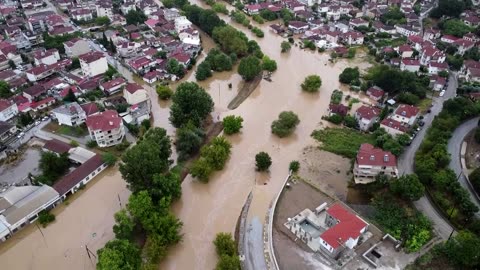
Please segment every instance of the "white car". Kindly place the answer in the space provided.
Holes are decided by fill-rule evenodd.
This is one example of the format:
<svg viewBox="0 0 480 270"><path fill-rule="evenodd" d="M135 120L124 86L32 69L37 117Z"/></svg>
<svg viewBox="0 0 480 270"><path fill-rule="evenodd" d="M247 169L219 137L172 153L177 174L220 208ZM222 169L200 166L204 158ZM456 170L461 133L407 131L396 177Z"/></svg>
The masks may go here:
<svg viewBox="0 0 480 270"><path fill-rule="evenodd" d="M441 97L443 97L445 93L445 90L442 90L439 95Z"/></svg>
<svg viewBox="0 0 480 270"><path fill-rule="evenodd" d="M17 136L18 139L19 137L19 139L23 137L25 134L24 132L20 132Z"/></svg>

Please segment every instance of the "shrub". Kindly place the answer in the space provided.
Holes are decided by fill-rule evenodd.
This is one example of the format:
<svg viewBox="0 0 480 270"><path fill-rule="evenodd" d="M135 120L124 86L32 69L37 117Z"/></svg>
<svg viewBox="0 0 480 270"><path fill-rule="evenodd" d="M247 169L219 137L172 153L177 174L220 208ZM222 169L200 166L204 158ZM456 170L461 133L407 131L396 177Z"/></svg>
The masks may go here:
<svg viewBox="0 0 480 270"><path fill-rule="evenodd" d="M159 98L163 100L167 100L171 98L173 94L173 92L171 88L166 85L159 85L156 87L156 91L157 93Z"/></svg>
<svg viewBox="0 0 480 270"><path fill-rule="evenodd" d="M79 143L75 140L71 140L70 143L71 146L74 147L78 147L79 145Z"/></svg>
<svg viewBox="0 0 480 270"><path fill-rule="evenodd" d="M279 114L279 119L273 121L271 125L271 132L281 138L285 137L289 135L293 132L295 128L300 122L300 121L297 115L291 111L284 111Z"/></svg>
<svg viewBox="0 0 480 270"><path fill-rule="evenodd" d="M288 52L291 48L291 46L289 42L285 41L284 40L281 44L281 52L283 53Z"/></svg>
<svg viewBox="0 0 480 270"><path fill-rule="evenodd" d="M256 170L259 171L266 171L270 167L272 163L271 158L268 153L264 152L260 152L255 156L256 166Z"/></svg>
<svg viewBox="0 0 480 270"><path fill-rule="evenodd" d="M322 83L321 78L317 75L310 75L306 77L304 81L301 85L302 90L308 92L317 92L320 88Z"/></svg>
<svg viewBox="0 0 480 270"><path fill-rule="evenodd" d="M54 215L49 212L45 210L44 210L39 213L38 218L39 223L45 228L48 224L54 221L55 221L55 215Z"/></svg>
<svg viewBox="0 0 480 270"><path fill-rule="evenodd" d="M89 140L88 142L87 140L86 146L89 148L93 148L97 147L97 142L94 140Z"/></svg>
<svg viewBox="0 0 480 270"><path fill-rule="evenodd" d="M108 166L112 166L115 165L116 161L117 161L117 157L111 153L109 152L107 152L102 155L102 161L106 163Z"/></svg>
<svg viewBox="0 0 480 270"><path fill-rule="evenodd" d="M223 120L223 125L225 134L230 135L236 133L238 133L242 127L243 118L241 116L237 116L231 115L230 116L226 116Z"/></svg>

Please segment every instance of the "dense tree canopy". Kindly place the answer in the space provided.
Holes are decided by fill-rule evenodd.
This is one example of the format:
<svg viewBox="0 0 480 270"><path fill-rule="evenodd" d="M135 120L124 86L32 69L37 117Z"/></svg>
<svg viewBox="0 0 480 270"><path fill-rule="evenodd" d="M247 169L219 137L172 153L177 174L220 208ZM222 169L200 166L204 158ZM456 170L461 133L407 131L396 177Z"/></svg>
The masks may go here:
<svg viewBox="0 0 480 270"><path fill-rule="evenodd" d="M127 24L137 25L138 24L144 23L148 18L141 10L130 10L126 15L125 17Z"/></svg>
<svg viewBox="0 0 480 270"><path fill-rule="evenodd" d="M170 162L169 158L171 154L170 140L163 128L152 128L145 134L144 139L140 141L133 147L127 150L122 156L122 162L120 165L120 170L122 176L129 185L129 189L134 192L144 190L150 190L154 188L153 177L156 174L161 174L166 172L169 168Z"/></svg>
<svg viewBox="0 0 480 270"><path fill-rule="evenodd" d="M255 155L255 163L257 171L264 171L268 170L272 163L272 162L271 158L268 153L262 151Z"/></svg>
<svg viewBox="0 0 480 270"><path fill-rule="evenodd" d="M241 269L240 265L240 261L236 249L236 244L232 237L231 233L218 233L214 241L215 246L217 254L220 258L215 269L218 270L239 270Z"/></svg>
<svg viewBox="0 0 480 270"><path fill-rule="evenodd" d="M480 245L480 238L472 233L467 231L460 231L452 240L445 243L444 250L444 254L457 266L461 269L478 269L480 266L480 249L478 248Z"/></svg>
<svg viewBox="0 0 480 270"><path fill-rule="evenodd" d="M310 75L306 77L304 81L301 85L302 90L308 92L317 92L320 88L322 83L321 78L317 75Z"/></svg>
<svg viewBox="0 0 480 270"><path fill-rule="evenodd" d="M10 91L10 87L8 83L2 80L0 82L0 98L8 98L12 96L13 94L14 93Z"/></svg>
<svg viewBox="0 0 480 270"><path fill-rule="evenodd" d="M126 240L115 239L110 241L101 249L97 251L98 255L97 270L136 270L140 269L141 261L140 250L132 243Z"/></svg>
<svg viewBox="0 0 480 270"><path fill-rule="evenodd" d="M353 68L349 67L346 67L339 76L339 80L341 83L350 84L352 81L357 80L359 79L360 75L360 73L358 67Z"/></svg>
<svg viewBox="0 0 480 270"><path fill-rule="evenodd" d="M160 84L156 86L156 91L158 95L159 98L163 100L167 100L170 99L173 94L173 90L167 85L164 85Z"/></svg>
<svg viewBox="0 0 480 270"><path fill-rule="evenodd" d="M438 7L435 8L431 11L430 16L434 18L439 18L443 16L444 15L452 17L459 17L461 13L465 10L466 6L466 2L470 0L439 0L438 3Z"/></svg>
<svg viewBox="0 0 480 270"><path fill-rule="evenodd" d="M411 201L415 201L419 199L423 196L425 189L424 187L415 174L406 175L402 176L395 180L390 183L390 187L392 192L403 198Z"/></svg>
<svg viewBox="0 0 480 270"><path fill-rule="evenodd" d="M212 72L211 71L212 69L209 62L205 61L204 61L198 65L195 75L196 80L198 81L202 81L212 76Z"/></svg>
<svg viewBox="0 0 480 270"><path fill-rule="evenodd" d="M240 116L229 115L229 116L224 117L223 121L224 133L228 135L235 134L233 133L238 133L242 127L243 120L244 119Z"/></svg>
<svg viewBox="0 0 480 270"><path fill-rule="evenodd" d="M185 6L184 10L186 17L194 24L200 27L204 31L211 36L215 27L220 27L225 25L225 22L219 18L217 14L213 10L209 9L203 9L195 5Z"/></svg>
<svg viewBox="0 0 480 270"><path fill-rule="evenodd" d="M115 224L113 227L113 233L114 231L116 239L121 239L130 240L131 238L136 224L132 217L129 214L125 208L114 214Z"/></svg>
<svg viewBox="0 0 480 270"><path fill-rule="evenodd" d="M202 123L212 111L214 104L209 94L202 88L194 82L184 82L178 86L175 93L172 98L173 103L171 107L169 120L177 128L182 126L191 121L195 126L199 127Z"/></svg>
<svg viewBox="0 0 480 270"><path fill-rule="evenodd" d="M259 59L257 57L253 56L249 56L241 60L238 68L238 72L242 77L244 80L249 81L253 80L253 79L261 73L262 69L261 63Z"/></svg>
<svg viewBox="0 0 480 270"><path fill-rule="evenodd" d="M205 132L201 128L197 127L191 123L188 124L178 129L177 130L177 138L175 146L178 154L178 160L181 161L188 159L194 153L198 152L205 138Z"/></svg>
<svg viewBox="0 0 480 270"><path fill-rule="evenodd" d="M279 118L277 120L273 121L271 125L271 132L279 137L285 137L289 135L293 132L295 128L300 122L300 121L297 115L291 111L284 111L279 114Z"/></svg>
<svg viewBox="0 0 480 270"><path fill-rule="evenodd" d="M176 59L172 58L170 58L167 63L166 67L166 71L171 74L175 75L178 77L183 77L183 76L185 73L185 69L183 65L179 63Z"/></svg>
<svg viewBox="0 0 480 270"><path fill-rule="evenodd" d="M69 156L68 152L63 153L59 155L53 152L42 152L39 163L39 167L42 171L42 175L37 178L39 182L50 185L52 185L57 179L65 174L70 165Z"/></svg>
<svg viewBox="0 0 480 270"><path fill-rule="evenodd" d="M208 182L211 173L215 170L222 170L226 162L230 155L231 151L231 144L222 136L216 137L208 144L202 147L201 150L200 158L195 161L192 166L190 170L191 175L196 178L203 182Z"/></svg>
<svg viewBox="0 0 480 270"><path fill-rule="evenodd" d="M225 26L217 27L213 30L212 38L220 45L221 50L227 54L234 53L238 56L241 57L246 55L248 51L248 45L247 47L248 38L241 32L229 25Z"/></svg>
<svg viewBox="0 0 480 270"><path fill-rule="evenodd" d="M442 30L444 34L451 35L458 37L462 37L466 34L472 31L472 28L467 25L462 21L458 19L450 19L439 24L439 25Z"/></svg>
<svg viewBox="0 0 480 270"><path fill-rule="evenodd" d="M384 23L388 25L391 25L402 24L406 23L405 14L397 7L391 7L387 12L382 15L381 14L380 20Z"/></svg>

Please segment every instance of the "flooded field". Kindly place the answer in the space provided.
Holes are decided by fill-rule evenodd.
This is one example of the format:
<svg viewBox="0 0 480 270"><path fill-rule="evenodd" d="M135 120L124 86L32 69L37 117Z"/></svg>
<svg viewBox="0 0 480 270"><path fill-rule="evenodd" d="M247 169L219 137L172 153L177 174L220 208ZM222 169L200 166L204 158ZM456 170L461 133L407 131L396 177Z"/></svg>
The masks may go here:
<svg viewBox="0 0 480 270"><path fill-rule="evenodd" d="M35 148L27 148L24 153L19 156L18 160L8 164L2 164L0 167L0 188L2 184L9 184L18 183L27 178L28 174L39 175L41 172L39 168L38 169L40 157L40 150Z"/></svg>
<svg viewBox="0 0 480 270"><path fill-rule="evenodd" d="M56 221L40 231L34 224L30 225L16 234L6 242L0 245L0 253L1 269L13 269L17 270L30 269L38 270L67 269L72 270L95 269L95 258L89 259L87 254L86 247L96 254L96 250L104 246L106 242L114 237L112 229L114 213L120 209L119 199L124 207L130 193L126 188L126 184L122 179L117 168L110 168L103 172L84 189L68 199L68 203L64 203L52 211L56 216Z"/></svg>

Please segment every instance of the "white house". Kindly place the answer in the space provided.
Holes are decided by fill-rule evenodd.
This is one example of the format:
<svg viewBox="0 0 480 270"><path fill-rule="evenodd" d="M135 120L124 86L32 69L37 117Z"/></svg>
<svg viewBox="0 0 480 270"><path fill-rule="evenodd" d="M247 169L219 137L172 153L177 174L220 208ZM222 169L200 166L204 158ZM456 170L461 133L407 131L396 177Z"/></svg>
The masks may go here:
<svg viewBox="0 0 480 270"><path fill-rule="evenodd" d="M182 16L175 18L174 22L175 26L175 29L177 33L179 33L183 30L189 28L191 28L192 24L185 16Z"/></svg>
<svg viewBox="0 0 480 270"><path fill-rule="evenodd" d="M86 118L86 114L84 110L82 108L77 102L72 102L74 103L66 104L55 109L51 111L54 115L54 116L58 121L59 125L77 126L85 122Z"/></svg>
<svg viewBox="0 0 480 270"><path fill-rule="evenodd" d="M27 79L31 82L35 82L43 79L54 74L55 70L52 66L51 66L43 64L36 66L26 71Z"/></svg>
<svg viewBox="0 0 480 270"><path fill-rule="evenodd" d="M448 71L448 64L445 62L441 63L435 62L430 62L428 65L428 73L431 74L438 74L438 72L443 71Z"/></svg>
<svg viewBox="0 0 480 270"><path fill-rule="evenodd" d="M439 63L441 63L445 62L446 57L445 53L432 46L426 46L421 49L420 65L429 65L427 64L431 62L429 61L435 61Z"/></svg>
<svg viewBox="0 0 480 270"><path fill-rule="evenodd" d="M70 57L75 57L80 55L85 54L91 51L89 45L89 44L86 40L79 38L75 38L73 39L68 41L64 43L65 54Z"/></svg>
<svg viewBox="0 0 480 270"><path fill-rule="evenodd" d="M111 20L113 19L113 9L112 2L104 1L102 2L98 2L95 4L97 15L97 17L102 17L106 16L107 17Z"/></svg>
<svg viewBox="0 0 480 270"><path fill-rule="evenodd" d="M367 223L359 217L348 210L339 203L335 203L327 209L326 214L325 223L328 229L321 234L319 238L321 251L332 257L336 257L341 251L347 248L352 249L356 247L361 235L367 231L368 227L368 223Z"/></svg>
<svg viewBox="0 0 480 270"><path fill-rule="evenodd" d="M105 73L108 69L108 65L107 60L104 54L100 52L96 51L92 52L90 52L83 54L79 56L80 63L83 75L90 77L93 77L97 75Z"/></svg>
<svg viewBox="0 0 480 270"><path fill-rule="evenodd" d="M401 104L395 111L392 118L397 121L403 123L410 125L410 126L414 124L419 114L419 109L416 107L411 105Z"/></svg>
<svg viewBox="0 0 480 270"><path fill-rule="evenodd" d="M99 147L107 147L115 145L121 143L125 134L123 122L121 118L116 111L112 110L109 110L87 117L86 122L87 126L91 139L96 141Z"/></svg>
<svg viewBox="0 0 480 270"><path fill-rule="evenodd" d="M401 61L400 68L403 72L405 70L407 71L414 72L418 72L420 68L420 61L415 59L402 59Z"/></svg>
<svg viewBox="0 0 480 270"><path fill-rule="evenodd" d="M200 45L200 37L198 31L192 28L184 28L178 35L179 39L185 44L193 45L197 46Z"/></svg>
<svg viewBox="0 0 480 270"><path fill-rule="evenodd" d="M379 116L381 111L380 109L375 107L362 105L355 113L355 118L358 122L360 130L364 131L368 131L373 125L373 124L379 120Z"/></svg>
<svg viewBox="0 0 480 270"><path fill-rule="evenodd" d="M380 123L380 127L384 129L389 134L393 136L406 133L407 132L409 128L408 124L403 123L392 118L386 118Z"/></svg>
<svg viewBox="0 0 480 270"><path fill-rule="evenodd" d="M9 100L4 99L0 99L0 121L4 121L5 122L16 116L19 113L17 105L13 102Z"/></svg>
<svg viewBox="0 0 480 270"><path fill-rule="evenodd" d="M419 35L420 33L419 31L408 26L404 25L396 25L395 28L397 33L398 33L401 35L408 37L412 35Z"/></svg>
<svg viewBox="0 0 480 270"><path fill-rule="evenodd" d="M143 87L136 83L128 83L125 87L123 91L124 98L125 98L128 104L133 105L148 100L149 98L148 92Z"/></svg>
<svg viewBox="0 0 480 270"><path fill-rule="evenodd" d="M35 62L35 66L36 65L44 64L49 65L57 63L60 59L60 57L59 53L57 49L52 49L48 50L42 49L34 52L33 54Z"/></svg>

